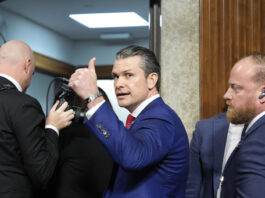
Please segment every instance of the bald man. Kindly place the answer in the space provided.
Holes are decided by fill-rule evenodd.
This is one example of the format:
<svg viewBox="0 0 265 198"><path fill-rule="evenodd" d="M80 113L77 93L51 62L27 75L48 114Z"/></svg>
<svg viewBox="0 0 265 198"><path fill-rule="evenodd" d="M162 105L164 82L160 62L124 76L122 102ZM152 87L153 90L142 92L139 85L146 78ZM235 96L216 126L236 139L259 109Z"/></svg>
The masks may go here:
<svg viewBox="0 0 265 198"><path fill-rule="evenodd" d="M30 84L35 68L34 57L33 52L27 44L20 41L15 40L5 43L0 49L0 140L0 198L27 198L38 197L38 195L45 186L53 174L58 158L58 131L66 126L70 125L73 118L73 110L65 111L68 103L64 103L61 107L56 110L57 102L52 108L46 120L43 111L38 101L25 93L26 90Z"/></svg>

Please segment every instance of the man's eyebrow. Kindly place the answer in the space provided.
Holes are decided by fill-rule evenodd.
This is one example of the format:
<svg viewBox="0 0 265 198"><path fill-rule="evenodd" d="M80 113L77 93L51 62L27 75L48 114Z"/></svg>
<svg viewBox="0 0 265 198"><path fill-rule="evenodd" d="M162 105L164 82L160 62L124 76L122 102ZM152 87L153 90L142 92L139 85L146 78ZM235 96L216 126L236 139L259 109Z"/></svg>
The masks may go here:
<svg viewBox="0 0 265 198"><path fill-rule="evenodd" d="M243 86L233 83L230 83L230 86L233 88L239 89L243 88Z"/></svg>
<svg viewBox="0 0 265 198"><path fill-rule="evenodd" d="M123 73L132 72L132 70L130 69L126 69L128 70L125 70L119 73ZM112 74L116 74L117 75L115 72L112 72Z"/></svg>

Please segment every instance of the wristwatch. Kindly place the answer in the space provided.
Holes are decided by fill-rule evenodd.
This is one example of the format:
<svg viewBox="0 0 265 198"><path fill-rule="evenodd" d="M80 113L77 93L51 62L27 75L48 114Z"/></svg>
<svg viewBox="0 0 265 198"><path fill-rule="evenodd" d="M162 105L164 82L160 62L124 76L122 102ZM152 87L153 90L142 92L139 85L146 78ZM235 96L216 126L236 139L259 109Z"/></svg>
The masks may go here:
<svg viewBox="0 0 265 198"><path fill-rule="evenodd" d="M98 92L97 93L90 96L86 99L83 101L87 104L99 97L103 95L102 94L100 91Z"/></svg>

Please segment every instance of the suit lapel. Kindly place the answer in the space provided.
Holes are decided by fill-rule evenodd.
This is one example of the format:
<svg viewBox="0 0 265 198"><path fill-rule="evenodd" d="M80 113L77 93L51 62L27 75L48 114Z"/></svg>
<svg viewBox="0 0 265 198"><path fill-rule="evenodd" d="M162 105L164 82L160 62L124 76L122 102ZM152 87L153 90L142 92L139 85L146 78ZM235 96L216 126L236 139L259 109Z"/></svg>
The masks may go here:
<svg viewBox="0 0 265 198"><path fill-rule="evenodd" d="M243 137L234 150L231 154L229 158L230 159L228 159L223 172L224 172L223 174L224 176L227 168L228 168L232 161L236 153L240 146L248 137L250 135L259 127L265 123L265 115L264 115L254 123L253 126L251 126L244 137Z"/></svg>
<svg viewBox="0 0 265 198"><path fill-rule="evenodd" d="M214 190L214 194L218 193L217 192L218 186L219 186L217 181L219 181L221 175L222 165L225 147L226 141L229 125L229 123L225 117L225 114L221 114L218 118L214 120L213 127L214 134L213 137L213 142L214 158L213 167L214 171L213 178Z"/></svg>
<svg viewBox="0 0 265 198"><path fill-rule="evenodd" d="M243 139L246 139L247 137L248 136L259 127L265 123L265 115L264 115L256 121L248 130L246 134Z"/></svg>

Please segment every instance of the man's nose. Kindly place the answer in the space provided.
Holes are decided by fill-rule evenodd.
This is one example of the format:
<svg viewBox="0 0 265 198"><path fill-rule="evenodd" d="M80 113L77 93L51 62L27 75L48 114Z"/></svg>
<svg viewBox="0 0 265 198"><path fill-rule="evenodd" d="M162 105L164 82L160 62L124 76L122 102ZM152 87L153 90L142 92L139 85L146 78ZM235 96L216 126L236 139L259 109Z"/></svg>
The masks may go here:
<svg viewBox="0 0 265 198"><path fill-rule="evenodd" d="M120 78L115 79L115 87L122 87L124 83L124 79L122 77L118 77Z"/></svg>
<svg viewBox="0 0 265 198"><path fill-rule="evenodd" d="M231 91L229 87L223 97L225 100L231 99Z"/></svg>

